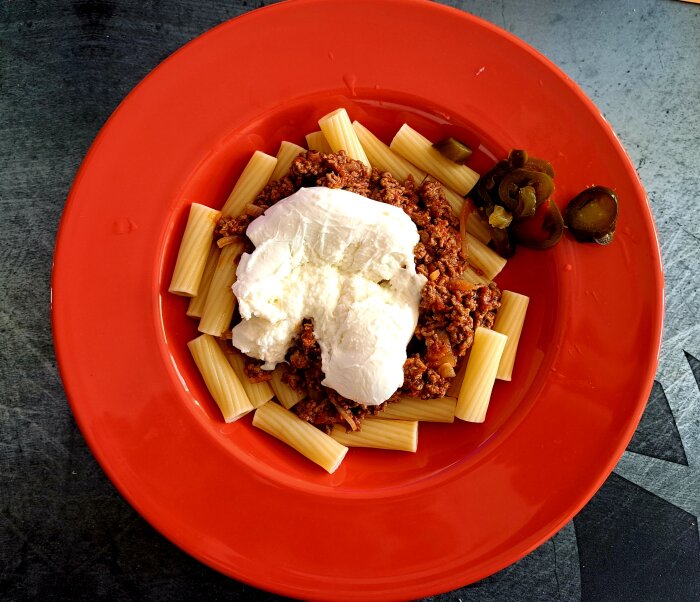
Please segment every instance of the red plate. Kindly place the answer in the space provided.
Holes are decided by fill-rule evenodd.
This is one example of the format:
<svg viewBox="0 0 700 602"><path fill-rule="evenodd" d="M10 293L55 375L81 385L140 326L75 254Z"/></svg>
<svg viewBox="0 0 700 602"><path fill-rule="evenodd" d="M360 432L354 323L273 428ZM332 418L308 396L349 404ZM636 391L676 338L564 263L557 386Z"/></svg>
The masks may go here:
<svg viewBox="0 0 700 602"><path fill-rule="evenodd" d="M631 437L652 384L661 331L663 280L655 231L643 189L623 148L597 109L561 71L517 38L467 14L434 4L393 0L340 2L301 0L252 12L205 33L158 67L120 105L92 146L73 185L59 232L53 277L54 332L61 373L80 428L105 471L130 503L171 541L214 568L256 586L295 597L370 600L418 597L459 587L501 569L535 548L563 526L603 483ZM498 382L485 424L422 425L417 454L354 449L332 476L250 425L250 418L226 426L204 387L184 344L197 333L184 314L186 302L166 292L189 203L196 201L220 207L254 148L274 154L283 138L300 144L322 114L340 105L386 140L405 120L432 139L450 133L479 149L471 165L481 170L512 147L523 147L555 164L559 205L590 183L616 187L622 208L615 242L607 247L576 244L567 238L547 253L520 250L499 279L501 285L532 297L513 382Z"/></svg>

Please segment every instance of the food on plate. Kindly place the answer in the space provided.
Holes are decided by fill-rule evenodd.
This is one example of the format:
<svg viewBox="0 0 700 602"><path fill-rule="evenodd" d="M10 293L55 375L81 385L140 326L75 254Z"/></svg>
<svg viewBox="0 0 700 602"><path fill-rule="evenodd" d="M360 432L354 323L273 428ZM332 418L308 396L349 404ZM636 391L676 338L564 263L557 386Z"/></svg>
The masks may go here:
<svg viewBox="0 0 700 602"><path fill-rule="evenodd" d="M614 191L604 186L593 186L584 190L567 205L566 214L564 219L553 199L555 171L547 160L530 156L525 150L513 149L506 160L500 161L480 178L470 195L481 214L489 220L491 243L501 256L510 258L515 252L516 244L536 249L550 248L559 242L566 226L578 242L596 242L602 245L610 243L613 239L618 210L618 201Z"/></svg>
<svg viewBox="0 0 700 602"><path fill-rule="evenodd" d="M501 298L501 304L493 326L493 330L507 336L504 349L497 371L496 378L507 381L511 380L517 348L524 323L529 301L527 296L510 291L503 291Z"/></svg>
<svg viewBox="0 0 700 602"><path fill-rule="evenodd" d="M205 265L197 291L203 291L190 298L187 310L186 315L193 318L201 318L203 312L211 282L218 262L220 251L219 247L215 242L211 242L207 256ZM211 235L208 237L211 239Z"/></svg>
<svg viewBox="0 0 700 602"><path fill-rule="evenodd" d="M562 216L556 203L550 198L537 207L535 214L529 219L519 221L512 225L511 231L513 236L518 243L533 249L547 249L558 243L562 236L564 228Z"/></svg>
<svg viewBox="0 0 700 602"><path fill-rule="evenodd" d="M470 195L479 213L488 220L492 243L496 251L505 258L515 255L516 242L533 248L544 248L558 242L563 227L557 230L557 219L551 220L546 216L557 210L551 199L554 188L554 171L550 164L545 160L529 156L525 150L513 149L506 160L501 160L490 170L481 176ZM540 209L546 205L547 209Z"/></svg>
<svg viewBox="0 0 700 602"><path fill-rule="evenodd" d="M225 330L229 328L236 304L236 299L231 293L231 287L235 279L238 262L246 244L241 240L232 242L221 249L213 275L207 292L207 296L199 323L198 330L219 338Z"/></svg>
<svg viewBox="0 0 700 602"><path fill-rule="evenodd" d="M450 423L454 422L455 408L457 400L455 397L448 396L430 399L424 399L402 396L398 400L386 406L386 407L377 417L381 419L394 419L411 420L429 422L443 422Z"/></svg>
<svg viewBox="0 0 700 602"><path fill-rule="evenodd" d="M253 407L241 383L215 338L207 334L203 334L188 343L189 349L209 391L219 407L226 422L229 422L251 411Z"/></svg>
<svg viewBox="0 0 700 602"><path fill-rule="evenodd" d="M404 124L393 138L389 148L410 162L414 164L462 196L467 195L479 179L479 175L467 166L453 162L445 157L436 149L428 139L412 128L408 124Z"/></svg>
<svg viewBox="0 0 700 602"><path fill-rule="evenodd" d="M308 150L312 150L328 154L333 152L321 130L307 134L305 138Z"/></svg>
<svg viewBox="0 0 700 602"><path fill-rule="evenodd" d="M349 432L340 425L334 425L330 434L333 439L348 447L365 447L413 452L417 451L418 429L418 422L414 420L383 420L377 417L368 417L363 422L363 430L356 432Z"/></svg>
<svg viewBox="0 0 700 602"><path fill-rule="evenodd" d="M448 158L425 137L405 123L388 146L357 121L351 122L346 109L338 109L319 120L320 131L306 135L309 151L285 141L275 157L256 151L220 212L218 221L198 243L197 273L191 277L198 285L187 314L199 318L200 336L189 344L196 362L226 421L233 421L254 410L253 425L287 443L331 473L337 468L350 446L416 451L418 421L453 422L455 417L474 422L483 422L496 377L509 381L527 307L527 296L500 290L493 281L507 261L492 248L494 231L468 194L480 177L471 169ZM510 179L525 192L508 189L512 216L520 202L526 212L548 188L516 174ZM235 389L238 402L221 389ZM515 156L521 168L528 158Z"/></svg>
<svg viewBox="0 0 700 602"><path fill-rule="evenodd" d="M334 152L343 151L351 158L362 162L365 166L370 167L370 162L353 128L347 112L344 108L340 108L321 118L318 122L322 132L330 147Z"/></svg>
<svg viewBox="0 0 700 602"><path fill-rule="evenodd" d="M569 202L565 210L565 221L569 230L576 239L582 242L595 242L603 245L608 244L613 240L618 212L618 200L615 192L609 188L601 186L593 186L584 190Z"/></svg>
<svg viewBox="0 0 700 602"><path fill-rule="evenodd" d="M214 230L220 216L220 212L200 204L193 203L190 208L188 220L178 254L169 292L180 295L194 297L198 292L205 268Z"/></svg>
<svg viewBox="0 0 700 602"><path fill-rule="evenodd" d="M303 455L332 474L340 464L348 451L348 447L343 445L331 437L302 420L290 411L273 402L268 402L256 410L253 419L253 426L259 428L297 450Z"/></svg>
<svg viewBox="0 0 700 602"><path fill-rule="evenodd" d="M301 189L272 206L248 226L246 234L256 249L241 256L233 291L238 300L241 320L232 330L231 344L247 355L263 361L262 369L270 370L283 361L303 319L313 320L315 338L320 343L324 378L321 384L352 400L360 400L367 405L378 405L385 401L404 383L403 366L406 360L406 347L417 325L419 300L427 277L416 273L413 252L420 239L415 224L401 208L374 201L350 191L322 186Z"/></svg>
<svg viewBox="0 0 700 602"><path fill-rule="evenodd" d="M260 151L256 151L241 174L221 211L222 217L236 216L242 212L252 203L273 174L277 163L277 159Z"/></svg>
<svg viewBox="0 0 700 602"><path fill-rule="evenodd" d="M472 150L467 145L453 137L449 137L434 143L433 147L439 151L444 156L448 159L456 163L464 163L472 156Z"/></svg>
<svg viewBox="0 0 700 602"><path fill-rule="evenodd" d="M253 408L259 407L272 399L276 395L269 381L260 381L254 382L248 378L245 369L245 360L241 352L237 349L230 345L224 340L220 340L219 344L224 352L226 358L242 385Z"/></svg>
<svg viewBox="0 0 700 602"><path fill-rule="evenodd" d="M507 335L481 327L476 329L469 359L459 395L455 412L455 417L472 422L483 422L485 417L500 362L505 346Z"/></svg>

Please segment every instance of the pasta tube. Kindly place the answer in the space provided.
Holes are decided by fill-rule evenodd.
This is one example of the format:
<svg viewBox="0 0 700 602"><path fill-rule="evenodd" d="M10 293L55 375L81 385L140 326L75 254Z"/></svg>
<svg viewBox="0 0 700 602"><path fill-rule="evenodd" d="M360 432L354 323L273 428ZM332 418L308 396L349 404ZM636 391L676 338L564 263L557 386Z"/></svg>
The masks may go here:
<svg viewBox="0 0 700 602"><path fill-rule="evenodd" d="M506 264L507 260L480 241L473 235L466 233L462 240L462 244L463 254L468 258L468 262L480 270L488 280L493 280Z"/></svg>
<svg viewBox="0 0 700 602"><path fill-rule="evenodd" d="M306 149L287 141L282 141L276 157L277 162L269 180L270 182L275 181L287 175L294 159L301 154L306 153Z"/></svg>
<svg viewBox="0 0 700 602"><path fill-rule="evenodd" d="M402 157L395 153L369 130L357 121L353 121L352 125L362 146L365 151L371 165L382 172L389 172L398 180L402 182L406 180L409 175L413 176L415 183L420 184L425 178L427 174L422 170L413 165Z"/></svg>
<svg viewBox="0 0 700 602"><path fill-rule="evenodd" d="M420 421L454 423L454 414L457 400L456 397L445 397L434 399L420 399L408 397L401 397L399 401L388 404L384 411L376 416L380 419L396 419Z"/></svg>
<svg viewBox="0 0 700 602"><path fill-rule="evenodd" d="M212 243L209 252L199 287L196 296L190 299L186 315L190 317L201 318L202 313L212 278L219 258L220 250L216 243Z"/></svg>
<svg viewBox="0 0 700 602"><path fill-rule="evenodd" d="M221 250L215 271L210 284L209 290L198 328L199 331L214 336L220 337L222 332L230 326L236 302L231 286L235 281L237 264L244 247L242 241L224 246Z"/></svg>
<svg viewBox="0 0 700 602"><path fill-rule="evenodd" d="M277 158L256 150L241 174L221 211L223 217L236 217L242 213L247 205L252 203L270 179L277 163Z"/></svg>
<svg viewBox="0 0 700 602"><path fill-rule="evenodd" d="M385 420L374 417L362 420L361 430L348 433L342 425L334 425L331 435L338 442L349 447L365 447L415 452L417 447L418 422L402 420Z"/></svg>
<svg viewBox="0 0 700 602"><path fill-rule="evenodd" d="M272 377L270 384L275 396L282 406L289 410L292 407L298 402L306 396L302 393L298 392L282 381L282 370L278 365L272 373Z"/></svg>
<svg viewBox="0 0 700 602"><path fill-rule="evenodd" d="M471 266L467 266L462 276L464 280L473 284L480 285L488 285L491 281L486 278L475 270Z"/></svg>
<svg viewBox="0 0 700 602"><path fill-rule="evenodd" d="M442 187L444 195L453 212L457 216L461 216L465 202L464 198L452 190L447 187L448 186L443 185Z"/></svg>
<svg viewBox="0 0 700 602"><path fill-rule="evenodd" d="M489 226L482 220L479 213L471 199L465 199L460 215L459 213L460 223L460 235L464 241L465 232L471 234L481 242L486 245L491 239L491 234Z"/></svg>
<svg viewBox="0 0 700 602"><path fill-rule="evenodd" d="M450 386L447 391L447 396L457 398L459 394L464 378L468 361L469 351L466 356L461 359L456 375L450 384Z"/></svg>
<svg viewBox="0 0 700 602"><path fill-rule="evenodd" d="M179 249L175 267L170 286L168 291L175 294L192 297L197 294L202 276L205 268L215 226L220 216L220 212L200 204L193 203L190 208L187 224Z"/></svg>
<svg viewBox="0 0 700 602"><path fill-rule="evenodd" d="M475 331L474 340L467 365L463 383L460 390L455 415L456 417L469 422L483 422L486 414L498 367L507 339L505 335L479 326Z"/></svg>
<svg viewBox="0 0 700 602"><path fill-rule="evenodd" d="M309 150L317 151L326 154L328 154L333 152L324 135L322 131L318 131L307 134L305 137L307 144Z"/></svg>
<svg viewBox="0 0 700 602"><path fill-rule="evenodd" d="M491 239L491 235L489 231L489 228L483 220L479 216L478 212L474 211L469 213L466 219L466 232L472 235L477 239L484 244L488 244Z"/></svg>
<svg viewBox="0 0 700 602"><path fill-rule="evenodd" d="M211 395L219 407L226 422L232 422L254 409L245 391L215 339L209 335L204 334L188 343L188 347Z"/></svg>
<svg viewBox="0 0 700 602"><path fill-rule="evenodd" d="M255 408L259 407L271 399L274 395L269 383L266 381L254 383L250 381L245 371L244 365L245 361L241 353L226 342L222 341L219 343L223 350L226 358L236 374L252 405Z"/></svg>
<svg viewBox="0 0 700 602"><path fill-rule="evenodd" d="M399 130L390 144L390 148L410 162L414 164L463 197L473 188L480 176L468 167L449 160L433 147L431 141L426 138L405 123Z"/></svg>
<svg viewBox="0 0 700 602"><path fill-rule="evenodd" d="M510 291L503 291L501 299L501 306L498 310L493 328L496 332L500 332L508 337L498 368L496 378L507 381L511 380L515 358L530 298L521 294Z"/></svg>
<svg viewBox="0 0 700 602"><path fill-rule="evenodd" d="M290 411L271 401L256 409L252 424L290 446L332 474L341 463L348 449L337 441L298 417Z"/></svg>
<svg viewBox="0 0 700 602"><path fill-rule="evenodd" d="M370 163L365 152L351 123L347 112L343 107L328 114L320 119L318 123L333 152L344 150L350 158L360 161L370 167Z"/></svg>

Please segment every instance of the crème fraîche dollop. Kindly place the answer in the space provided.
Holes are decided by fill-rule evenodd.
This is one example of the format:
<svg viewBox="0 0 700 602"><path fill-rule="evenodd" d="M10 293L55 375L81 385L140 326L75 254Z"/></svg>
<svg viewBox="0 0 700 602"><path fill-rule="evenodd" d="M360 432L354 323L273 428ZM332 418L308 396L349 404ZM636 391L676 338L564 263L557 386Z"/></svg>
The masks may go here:
<svg viewBox="0 0 700 602"><path fill-rule="evenodd" d="M264 361L263 369L273 369L285 356L304 319L310 317L322 354L323 384L354 401L369 405L378 405L390 397L403 383L403 366L406 359L406 347L416 327L421 290L427 280L415 270L414 247L420 240L415 224L400 208L375 201L345 190L313 187L303 188L269 208L249 225L246 234L255 246L255 252L241 256L233 291L238 301L242 321L232 329L232 344L246 354Z"/></svg>

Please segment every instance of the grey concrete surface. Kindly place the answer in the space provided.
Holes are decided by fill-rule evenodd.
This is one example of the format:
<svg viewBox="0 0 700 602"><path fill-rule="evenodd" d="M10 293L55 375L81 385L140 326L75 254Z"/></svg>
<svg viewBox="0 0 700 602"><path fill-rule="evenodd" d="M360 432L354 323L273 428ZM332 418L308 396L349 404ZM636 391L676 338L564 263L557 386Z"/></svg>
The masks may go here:
<svg viewBox="0 0 700 602"><path fill-rule="evenodd" d="M57 372L50 327L50 277L54 239L68 189L81 160L104 120L134 85L173 50L214 25L265 3L213 0L140 1L136 0L5 0L0 8L0 599L84 600L277 599L273 596L228 579L193 560L155 532L124 501L98 467L74 423ZM666 321L656 385L639 431L608 482L581 514L555 537L515 565L475 585L432 598L436 600L700 600L700 550L697 521L700 510L700 285L700 6L671 0L502 0L498 2L467 0L447 3L480 16L516 34L549 57L580 84L612 124L637 167L655 214L666 272Z"/></svg>

